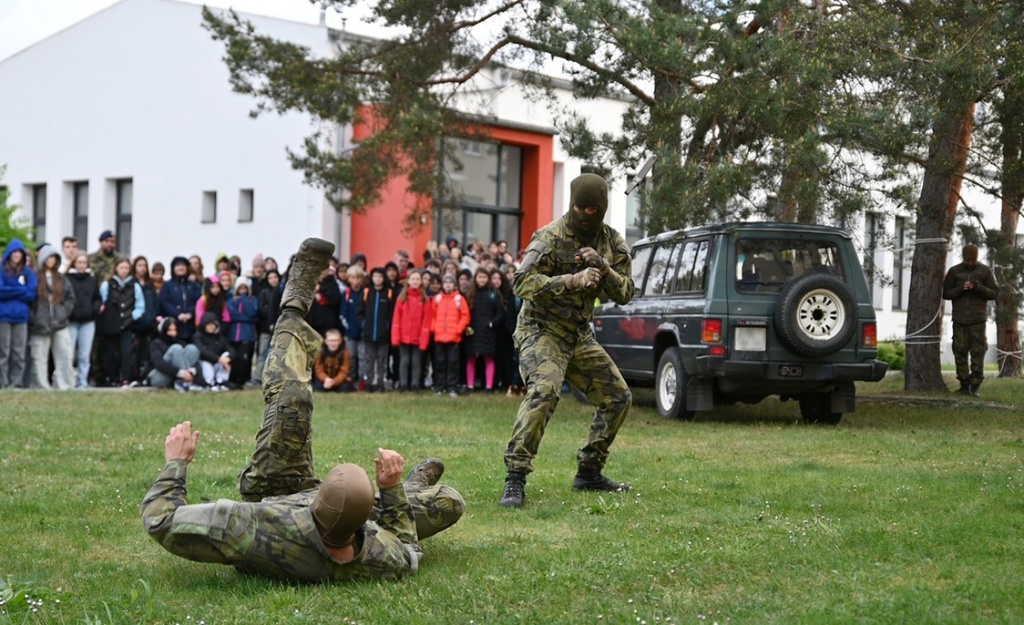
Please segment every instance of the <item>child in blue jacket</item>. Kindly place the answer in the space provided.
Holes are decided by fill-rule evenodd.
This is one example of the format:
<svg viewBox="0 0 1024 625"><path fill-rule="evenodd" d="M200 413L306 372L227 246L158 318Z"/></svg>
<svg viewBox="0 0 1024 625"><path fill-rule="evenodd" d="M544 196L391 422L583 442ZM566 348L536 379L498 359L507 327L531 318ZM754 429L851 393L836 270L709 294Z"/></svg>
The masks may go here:
<svg viewBox="0 0 1024 625"><path fill-rule="evenodd" d="M229 300L226 305L229 317L226 334L235 357L231 370L230 381L231 385L241 387L251 380L252 363L256 340L256 323L259 310L259 304L257 299L251 295L248 283L243 279L239 279Z"/></svg>
<svg viewBox="0 0 1024 625"><path fill-rule="evenodd" d="M7 246L0 261L0 388L22 387L25 375L27 338L31 305L35 300L37 288L36 274L28 265L26 249L20 240L15 237Z"/></svg>

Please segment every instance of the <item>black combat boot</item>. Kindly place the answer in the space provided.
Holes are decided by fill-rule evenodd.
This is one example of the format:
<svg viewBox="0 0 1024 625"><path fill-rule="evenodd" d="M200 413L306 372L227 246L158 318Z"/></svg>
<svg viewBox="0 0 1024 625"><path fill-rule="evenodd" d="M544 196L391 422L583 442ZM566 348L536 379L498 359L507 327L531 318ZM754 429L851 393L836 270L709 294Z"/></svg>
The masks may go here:
<svg viewBox="0 0 1024 625"><path fill-rule="evenodd" d="M573 490L582 491L624 492L631 490L631 485L627 483L620 483L610 479L597 470L588 470L580 468L577 473L572 484Z"/></svg>
<svg viewBox="0 0 1024 625"><path fill-rule="evenodd" d="M972 395L972 386L969 382L961 381L959 390L955 393L962 395Z"/></svg>
<svg viewBox="0 0 1024 625"><path fill-rule="evenodd" d="M314 238L307 238L300 246L288 270L288 278L283 292L280 306L282 310L289 308L296 310L304 317L310 309L321 274L328 266L328 262L335 249L334 244L322 239Z"/></svg>
<svg viewBox="0 0 1024 625"><path fill-rule="evenodd" d="M975 384L970 384L969 389L969 395L976 397L980 397L980 382Z"/></svg>
<svg viewBox="0 0 1024 625"><path fill-rule="evenodd" d="M499 505L507 507L520 508L524 505L525 493L526 473L510 471L507 475L502 496L499 501Z"/></svg>
<svg viewBox="0 0 1024 625"><path fill-rule="evenodd" d="M405 484L415 489L421 490L437 484L444 471L444 466L442 461L436 458L427 458L412 468L405 480Z"/></svg>

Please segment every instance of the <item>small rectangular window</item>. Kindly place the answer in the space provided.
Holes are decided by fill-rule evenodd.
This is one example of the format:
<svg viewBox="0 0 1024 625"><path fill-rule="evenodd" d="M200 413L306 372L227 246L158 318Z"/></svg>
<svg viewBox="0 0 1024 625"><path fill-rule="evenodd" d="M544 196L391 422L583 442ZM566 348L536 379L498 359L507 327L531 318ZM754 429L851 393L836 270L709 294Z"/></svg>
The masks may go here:
<svg viewBox="0 0 1024 625"><path fill-rule="evenodd" d="M253 222L253 208L254 194L253 189L241 189L239 197L239 213L238 222Z"/></svg>
<svg viewBox="0 0 1024 625"><path fill-rule="evenodd" d="M83 246L88 239L89 205L89 186L88 182L73 182L72 187L73 215L73 234Z"/></svg>
<svg viewBox="0 0 1024 625"><path fill-rule="evenodd" d="M904 284L903 275L906 257L905 253L906 241L906 220L901 217L896 217L894 225L894 241L895 249L893 257L893 267L892 276L893 280L892 289L892 308L895 310L904 310L903 286Z"/></svg>
<svg viewBox="0 0 1024 625"><path fill-rule="evenodd" d="M34 236L36 241L40 243L46 241L46 211L47 207L46 198L46 184L32 185L32 199L33 203L32 210Z"/></svg>
<svg viewBox="0 0 1024 625"><path fill-rule="evenodd" d="M204 191L202 198L202 206L201 223L216 223L217 203L217 196L216 191Z"/></svg>
<svg viewBox="0 0 1024 625"><path fill-rule="evenodd" d="M131 253L131 239L133 204L133 182L131 178L115 180L116 206L116 231L117 251L127 255Z"/></svg>

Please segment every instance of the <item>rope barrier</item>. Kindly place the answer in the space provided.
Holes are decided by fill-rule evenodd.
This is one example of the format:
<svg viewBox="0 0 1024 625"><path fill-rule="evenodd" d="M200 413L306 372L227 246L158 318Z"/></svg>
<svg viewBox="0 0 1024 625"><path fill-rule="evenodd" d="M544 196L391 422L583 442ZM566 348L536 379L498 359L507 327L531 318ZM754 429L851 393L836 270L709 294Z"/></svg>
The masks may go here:
<svg viewBox="0 0 1024 625"><path fill-rule="evenodd" d="M941 333L937 335L923 335L921 334L935 322L941 314L945 305L941 303L935 315L930 321L917 331L910 333L896 339L895 342L899 343L903 343L907 345L928 345L941 343ZM924 340L926 339L936 339L934 340Z"/></svg>

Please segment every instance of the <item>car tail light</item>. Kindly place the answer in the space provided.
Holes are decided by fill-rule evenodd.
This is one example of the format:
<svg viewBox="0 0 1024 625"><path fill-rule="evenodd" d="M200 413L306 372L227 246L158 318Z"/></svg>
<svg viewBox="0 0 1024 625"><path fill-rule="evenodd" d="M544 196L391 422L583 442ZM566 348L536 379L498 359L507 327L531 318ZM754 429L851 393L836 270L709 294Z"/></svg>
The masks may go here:
<svg viewBox="0 0 1024 625"><path fill-rule="evenodd" d="M701 339L703 343L722 343L722 321L719 319L704 319L702 322L702 337Z"/></svg>
<svg viewBox="0 0 1024 625"><path fill-rule="evenodd" d="M863 325L862 336L862 346L869 348L877 348L877 325L874 323L866 323Z"/></svg>
<svg viewBox="0 0 1024 625"><path fill-rule="evenodd" d="M712 356L726 356L726 350L725 346L721 345L714 345L709 348L709 354Z"/></svg>

